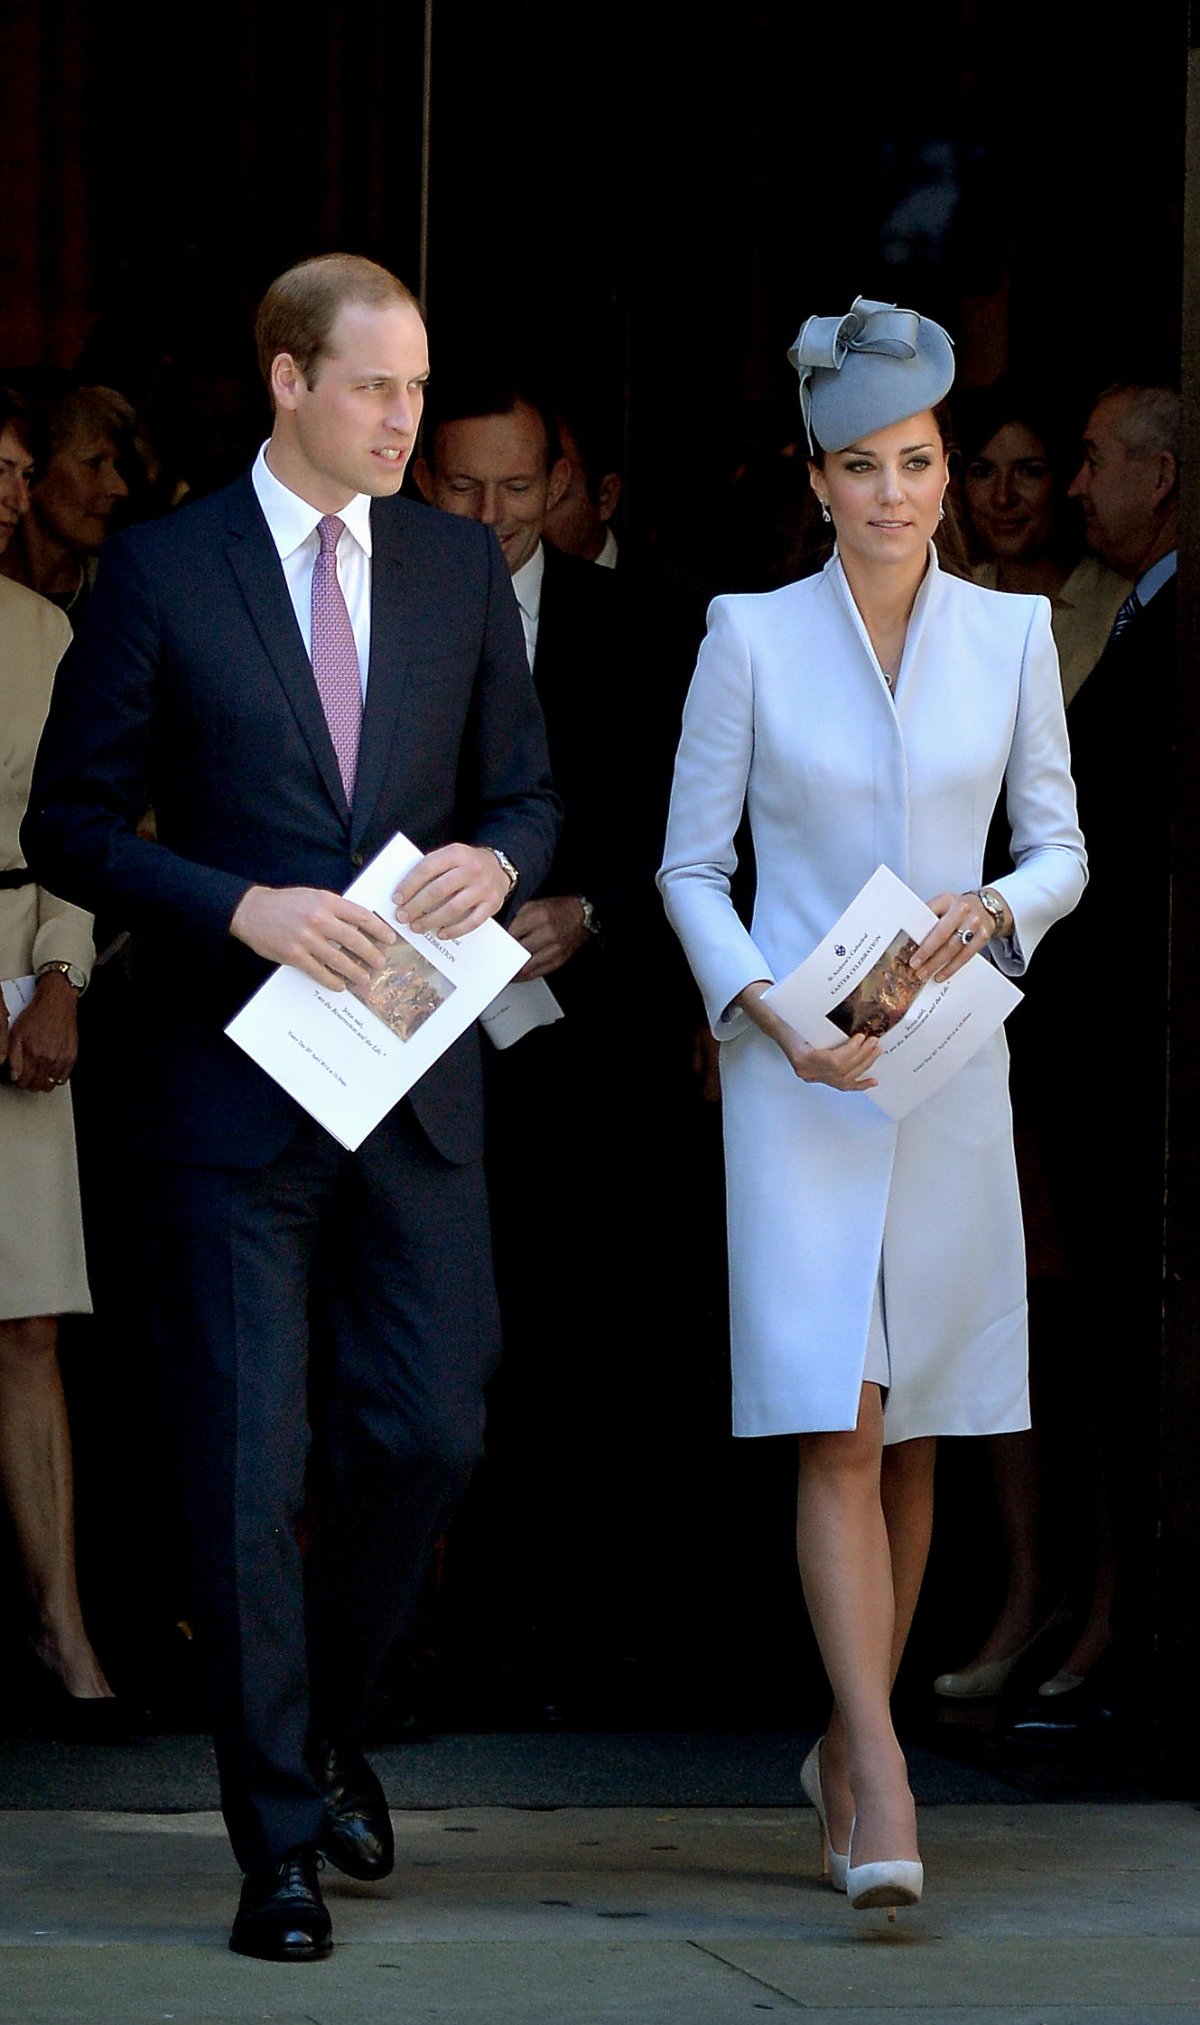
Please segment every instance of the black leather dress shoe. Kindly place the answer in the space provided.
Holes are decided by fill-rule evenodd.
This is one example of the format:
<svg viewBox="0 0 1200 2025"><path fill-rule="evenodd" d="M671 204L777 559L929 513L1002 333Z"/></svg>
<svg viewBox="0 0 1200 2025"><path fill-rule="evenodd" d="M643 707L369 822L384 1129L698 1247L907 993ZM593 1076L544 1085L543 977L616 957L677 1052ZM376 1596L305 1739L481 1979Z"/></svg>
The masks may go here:
<svg viewBox="0 0 1200 2025"><path fill-rule="evenodd" d="M318 1880L316 1851L303 1845L285 1855L275 1866L246 1873L229 1943L232 1951L264 1960L278 1962L319 1960L328 1956L332 1948L331 1920L323 1901Z"/></svg>
<svg viewBox="0 0 1200 2025"><path fill-rule="evenodd" d="M325 1796L324 1818L317 1842L321 1853L342 1872L361 1881L375 1881L386 1877L394 1867L394 1836L386 1798L378 1778L360 1751L343 1751L331 1744L321 1750L316 1768Z"/></svg>

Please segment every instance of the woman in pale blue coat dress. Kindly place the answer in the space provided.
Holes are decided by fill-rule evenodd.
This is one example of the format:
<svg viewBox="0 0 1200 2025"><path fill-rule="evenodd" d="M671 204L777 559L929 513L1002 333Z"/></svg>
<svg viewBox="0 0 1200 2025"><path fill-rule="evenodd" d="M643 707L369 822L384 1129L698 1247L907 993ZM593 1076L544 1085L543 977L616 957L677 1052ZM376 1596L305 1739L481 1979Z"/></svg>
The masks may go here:
<svg viewBox="0 0 1200 2025"><path fill-rule="evenodd" d="M718 599L687 703L660 884L721 1042L727 1173L735 1433L799 1436L798 1552L805 1594L835 1698L830 1725L802 1772L821 1819L832 1880L858 1906L912 1904L923 1890L913 1803L888 1704L927 1558L936 1434L1006 1431L1028 1425L1024 1264L1002 1033L899 1125L866 1099L879 1042L866 1036L812 1049L763 1002L763 993L807 956L881 862L926 898L939 919L913 958L920 977L943 979L982 954L1019 976L1046 927L1077 902L1085 877L1047 602L989 592L941 572L933 542L948 476L944 425L937 411L953 376L952 348L940 327L911 313L859 301L846 319L809 319L794 352L813 449L811 484L838 538L824 573L769 595ZM732 908L733 839L745 807L754 840L758 891L749 930ZM983 851L992 809L1006 793L1014 872L980 890Z"/></svg>

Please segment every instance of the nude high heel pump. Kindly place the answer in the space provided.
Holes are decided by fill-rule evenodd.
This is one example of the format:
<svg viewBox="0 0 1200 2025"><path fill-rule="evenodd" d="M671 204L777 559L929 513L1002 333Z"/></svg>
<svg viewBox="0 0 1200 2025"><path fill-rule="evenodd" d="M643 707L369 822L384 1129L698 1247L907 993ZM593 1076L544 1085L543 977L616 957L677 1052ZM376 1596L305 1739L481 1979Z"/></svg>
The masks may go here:
<svg viewBox="0 0 1200 2025"><path fill-rule="evenodd" d="M1065 1596L1042 1625L1013 1653L999 1660L980 1662L938 1676L933 1683L934 1694L940 1698L954 1700L989 1699L999 1696L1021 1661L1051 1632L1067 1621L1069 1613Z"/></svg>
<svg viewBox="0 0 1200 2025"><path fill-rule="evenodd" d="M847 1861L847 1890L851 1906L855 1909L886 1908L889 1920L894 1920L896 1907L919 1904L923 1891L923 1866L920 1861L892 1859L855 1866L853 1862L853 1825Z"/></svg>
<svg viewBox="0 0 1200 2025"><path fill-rule="evenodd" d="M819 1755L821 1739L810 1750L801 1768L800 1778L802 1787L817 1815L820 1827L822 1876L828 1879L834 1890L844 1894L847 1890L848 1856L834 1850L830 1839L820 1777Z"/></svg>

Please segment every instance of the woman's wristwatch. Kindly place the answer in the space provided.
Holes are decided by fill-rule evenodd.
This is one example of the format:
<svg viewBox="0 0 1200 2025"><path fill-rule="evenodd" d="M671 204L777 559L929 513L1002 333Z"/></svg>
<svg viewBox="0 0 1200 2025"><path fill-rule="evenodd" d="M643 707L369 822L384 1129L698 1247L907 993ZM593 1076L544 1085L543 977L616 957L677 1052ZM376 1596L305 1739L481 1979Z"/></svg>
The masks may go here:
<svg viewBox="0 0 1200 2025"><path fill-rule="evenodd" d="M994 932L999 936L1003 937L1005 933L1006 906L1001 896L988 886L978 890L977 897L994 923Z"/></svg>

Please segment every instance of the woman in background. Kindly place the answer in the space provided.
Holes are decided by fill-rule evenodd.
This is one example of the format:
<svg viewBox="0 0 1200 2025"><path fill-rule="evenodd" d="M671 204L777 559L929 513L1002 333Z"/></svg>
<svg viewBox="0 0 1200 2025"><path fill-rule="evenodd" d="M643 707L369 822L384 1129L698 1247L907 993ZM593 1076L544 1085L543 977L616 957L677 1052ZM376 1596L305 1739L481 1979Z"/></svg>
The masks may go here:
<svg viewBox="0 0 1200 2025"><path fill-rule="evenodd" d="M0 572L60 607L77 630L97 571L100 552L116 508L128 497L129 487L118 465L132 447L136 426L136 413L120 393L106 387L70 387L44 402L44 424L49 436L49 455L30 496L28 513L15 531L0 566Z"/></svg>
<svg viewBox="0 0 1200 2025"><path fill-rule="evenodd" d="M15 1537L30 1612L29 1642L46 1686L39 1701L55 1700L75 1736L111 1734L112 1693L84 1627L76 1579L71 1442L57 1352L58 1315L91 1312L84 1257L69 1080L76 1056L78 997L87 984L93 954L90 917L39 887L22 861L18 834L56 667L71 634L66 617L34 592L0 578L0 973L12 1008L0 1010L0 1481ZM0 388L0 550L6 545L28 507L33 461L32 422L23 402Z"/></svg>
<svg viewBox="0 0 1200 2025"><path fill-rule="evenodd" d="M1051 402L1033 391L1002 380L990 388L965 395L956 404L957 441L961 459L961 491L969 543L975 558L973 580L993 590L1039 594L1048 597L1065 701L1068 705L1103 652L1117 612L1132 586L1084 548L1082 518L1066 491L1078 463L1077 449L1057 421Z"/></svg>

